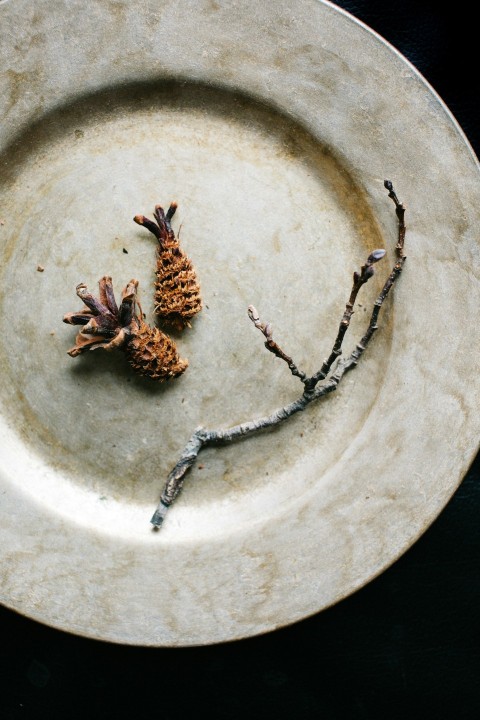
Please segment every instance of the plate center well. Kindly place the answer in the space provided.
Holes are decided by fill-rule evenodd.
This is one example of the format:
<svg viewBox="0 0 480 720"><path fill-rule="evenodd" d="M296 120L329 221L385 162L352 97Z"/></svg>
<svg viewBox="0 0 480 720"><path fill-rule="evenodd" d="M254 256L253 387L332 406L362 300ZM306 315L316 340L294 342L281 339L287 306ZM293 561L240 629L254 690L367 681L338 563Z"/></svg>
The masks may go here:
<svg viewBox="0 0 480 720"><path fill-rule="evenodd" d="M43 459L58 479L97 498L151 507L188 437L197 425L227 426L267 413L300 395L302 387L283 364L264 349L262 336L247 319L247 305L255 304L263 320L272 322L277 342L309 374L317 370L331 348L350 288L352 275L373 248L385 245L364 196L327 148L286 117L251 100L211 88L171 82L162 86L139 85L96 94L62 108L35 124L4 155L5 180L2 192L1 368L3 413L25 444ZM63 314L82 307L74 289L80 281L96 292L99 277L112 275L117 296L132 277L139 279L139 295L148 322L153 323L154 237L131 221L135 214L151 215L156 202L167 206L172 199L179 202L173 225L198 271L205 306L190 330L175 336L181 355L191 363L183 377L160 386L135 375L121 353L92 352L73 360L65 353L74 343L75 329L62 323ZM364 371L359 369L337 394L273 432L221 450L207 450L186 489L192 508L223 500L236 503L269 487L285 499L307 487L337 460L370 411L388 355L390 332L386 317ZM367 287L344 347L351 350L364 329L380 278ZM17 480L53 507L61 508L62 487L44 496L38 478Z"/></svg>

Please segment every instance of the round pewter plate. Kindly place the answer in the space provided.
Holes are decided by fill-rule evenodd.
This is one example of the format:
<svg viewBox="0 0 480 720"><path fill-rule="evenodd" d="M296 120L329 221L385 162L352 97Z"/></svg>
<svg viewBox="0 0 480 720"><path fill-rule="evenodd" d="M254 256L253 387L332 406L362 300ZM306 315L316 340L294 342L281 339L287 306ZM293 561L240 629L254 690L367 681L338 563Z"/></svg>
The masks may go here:
<svg viewBox="0 0 480 720"><path fill-rule="evenodd" d="M361 587L398 558L433 521L459 484L476 450L478 435L478 328L470 322L479 307L478 264L479 176L477 160L447 109L410 64L374 33L334 6L314 0L267 3L95 0L91 2L11 0L0 5L1 186L0 191L0 397L1 603L44 623L93 638L140 645L181 646L221 642L269 631L317 612ZM112 275L117 296L131 277L138 278L143 310L153 324L154 242L131 219L175 200L180 204L173 224L198 271L205 309L176 341L191 365L181 378L161 386L134 375L121 353L92 352L73 360L65 353L74 343L75 330L60 321L66 312L81 309L74 287L83 281L93 290L100 276ZM196 425L227 426L265 414L297 398L302 388L283 363L267 352L245 312L251 302L274 327L276 341L310 374L329 354L350 288L352 273L375 247L386 247L387 257L361 295L344 347L349 353L364 332L373 301L393 262L397 229L394 208L382 185L388 177L407 208L407 264L380 317L380 328L359 365L333 393L271 432L203 453L157 534L148 523L168 474Z"/></svg>

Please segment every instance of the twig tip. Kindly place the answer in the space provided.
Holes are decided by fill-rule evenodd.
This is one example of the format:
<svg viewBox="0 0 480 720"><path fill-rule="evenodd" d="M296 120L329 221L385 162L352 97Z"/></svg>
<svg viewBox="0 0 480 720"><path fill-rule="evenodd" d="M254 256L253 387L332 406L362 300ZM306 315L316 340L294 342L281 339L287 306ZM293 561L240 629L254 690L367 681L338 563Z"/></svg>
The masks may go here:
<svg viewBox="0 0 480 720"><path fill-rule="evenodd" d="M153 530L159 530L162 525L169 507L162 502L160 502L155 512L150 521L153 526Z"/></svg>

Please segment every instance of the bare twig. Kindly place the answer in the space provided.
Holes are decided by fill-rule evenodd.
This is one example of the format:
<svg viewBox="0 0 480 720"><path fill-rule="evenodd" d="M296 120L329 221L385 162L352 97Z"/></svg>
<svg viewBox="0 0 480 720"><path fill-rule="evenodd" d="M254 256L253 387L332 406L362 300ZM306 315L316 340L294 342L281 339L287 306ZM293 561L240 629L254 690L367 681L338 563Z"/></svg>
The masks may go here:
<svg viewBox="0 0 480 720"><path fill-rule="evenodd" d="M376 250L371 253L359 272L354 272L352 289L330 355L324 362L320 370L310 377L300 370L290 357L273 341L271 324L261 322L257 311L253 306L249 306L248 313L250 319L266 338L265 346L273 354L286 362L292 374L300 379L304 385L304 392L298 399L266 416L225 429L210 430L202 427L197 428L191 436L178 461L169 475L157 508L151 520L155 530L162 525L167 511L181 491L187 473L194 464L200 452L207 446L215 446L227 444L280 424L296 413L303 410L312 402L336 390L345 374L355 368L378 327L377 323L380 310L388 294L401 272L406 258L404 254L405 228L404 218L405 208L398 200L390 181L385 181L384 185L395 204L398 221L398 238L396 248L396 262L381 291L375 302L367 330L349 357L338 361L335 369L328 379L333 364L340 355L343 340L350 324L354 306L359 290L373 275L373 264L385 256L385 250Z"/></svg>
<svg viewBox="0 0 480 720"><path fill-rule="evenodd" d="M397 244L395 249L397 258L392 270L375 302L368 327L366 332L347 361L346 371L354 367L367 347L373 335L378 328L377 322L381 307L391 289L401 273L406 260L404 252L404 248L406 229L404 218L405 212L405 207L399 201L393 189L391 181L385 180L384 185L389 192L389 196L395 203L398 222L398 235Z"/></svg>
<svg viewBox="0 0 480 720"><path fill-rule="evenodd" d="M276 356L285 361L293 375L299 377L303 383L307 378L306 374L302 371L301 372L293 361L278 345L272 338L272 327L271 323L263 323L261 322L256 308L251 304L248 308L248 315L254 324L256 328L262 332L266 338L265 347Z"/></svg>
<svg viewBox="0 0 480 720"><path fill-rule="evenodd" d="M361 267L360 272L355 271L353 275L353 283L351 293L345 309L331 353L317 372L309 377L305 372L300 371L290 356L286 354L272 338L272 324L261 322L256 308L251 305L248 309L248 314L257 329L261 331L266 338L265 347L276 356L286 362L292 374L300 379L304 384L306 392L311 392L319 382L327 377L335 360L341 355L342 344L350 323L359 290L374 274L373 265L385 256L385 250L377 249L370 254L365 264Z"/></svg>
<svg viewBox="0 0 480 720"><path fill-rule="evenodd" d="M353 284L350 296L347 302L345 311L339 326L338 332L331 352L329 356L324 362L321 368L310 378L305 381L306 390L310 390L314 388L318 382L326 378L335 360L340 356L343 341L353 315L355 302L360 288L373 276L374 272L373 264L384 258L385 250L381 249L377 249L372 252L367 259L366 263L362 266L360 272L355 271L353 275Z"/></svg>

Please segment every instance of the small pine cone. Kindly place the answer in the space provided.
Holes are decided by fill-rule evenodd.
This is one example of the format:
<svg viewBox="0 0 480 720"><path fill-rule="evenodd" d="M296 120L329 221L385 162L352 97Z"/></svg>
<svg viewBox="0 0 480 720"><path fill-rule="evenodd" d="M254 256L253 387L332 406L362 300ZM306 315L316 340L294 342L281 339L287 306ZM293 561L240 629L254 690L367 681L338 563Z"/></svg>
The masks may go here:
<svg viewBox="0 0 480 720"><path fill-rule="evenodd" d="M192 262L187 255L183 252L171 226L171 220L177 208L176 203L171 203L166 214L160 205L156 205L154 213L155 222L142 215L135 216L134 221L145 227L156 236L158 241L155 292L154 298L155 304L155 311L162 319L166 323L179 330L190 325L190 321L202 308L200 289Z"/></svg>
<svg viewBox="0 0 480 720"><path fill-rule="evenodd" d="M166 380L177 376L184 372L188 366L188 361L180 358L174 342L157 328L152 328L141 320L137 331L124 347L128 361L137 372L154 380Z"/></svg>

